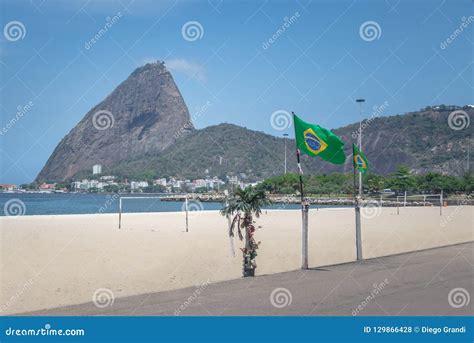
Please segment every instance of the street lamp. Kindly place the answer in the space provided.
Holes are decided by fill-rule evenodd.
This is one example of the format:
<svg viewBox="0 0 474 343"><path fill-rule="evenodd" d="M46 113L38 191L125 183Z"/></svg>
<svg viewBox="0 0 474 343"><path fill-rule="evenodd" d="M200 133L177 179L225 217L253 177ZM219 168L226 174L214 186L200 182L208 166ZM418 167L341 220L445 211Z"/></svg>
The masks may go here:
<svg viewBox="0 0 474 343"><path fill-rule="evenodd" d="M362 249L361 223L360 214L360 201L362 198L362 173L359 169L359 197L355 200L356 223L356 252L357 260L363 260ZM356 101L359 105L359 117L360 115L359 130L358 140L359 146L359 150L362 151L362 103L365 102L365 99L356 99Z"/></svg>
<svg viewBox="0 0 474 343"><path fill-rule="evenodd" d="M288 137L288 133L287 135L286 133L282 135L285 137L284 142L284 174L287 174L287 141L286 137Z"/></svg>
<svg viewBox="0 0 474 343"><path fill-rule="evenodd" d="M365 99L356 99L356 101L359 105L359 115L360 119L359 126L359 131L358 140L359 150L362 151L362 105L364 101L365 103ZM359 172L359 195L361 198L362 194L362 174L360 170Z"/></svg>

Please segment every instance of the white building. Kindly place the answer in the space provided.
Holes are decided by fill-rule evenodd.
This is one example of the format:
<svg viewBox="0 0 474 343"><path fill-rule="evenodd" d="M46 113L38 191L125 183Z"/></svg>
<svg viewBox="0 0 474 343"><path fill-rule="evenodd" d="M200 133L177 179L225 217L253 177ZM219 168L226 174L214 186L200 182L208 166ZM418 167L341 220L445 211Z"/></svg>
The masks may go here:
<svg viewBox="0 0 474 343"><path fill-rule="evenodd" d="M106 183L100 182L96 180L92 180L84 179L81 181L74 181L72 184L73 189L78 190L88 190L92 188L103 189L103 187L107 185Z"/></svg>
<svg viewBox="0 0 474 343"><path fill-rule="evenodd" d="M236 177L238 176L227 176L227 177L229 184L238 184L239 182L238 178Z"/></svg>
<svg viewBox="0 0 474 343"><path fill-rule="evenodd" d="M166 186L167 185L167 181L166 178L162 178L160 179L156 179L154 182L155 186L156 185Z"/></svg>
<svg viewBox="0 0 474 343"><path fill-rule="evenodd" d="M198 179L194 181L195 188L200 188L205 187L207 186L206 181L207 180L202 179Z"/></svg>
<svg viewBox="0 0 474 343"><path fill-rule="evenodd" d="M136 190L142 188L147 187L149 186L148 182L144 181L132 181L130 184L130 186L132 190Z"/></svg>
<svg viewBox="0 0 474 343"><path fill-rule="evenodd" d="M96 164L98 165L93 165L93 175L100 174L102 173L102 165Z"/></svg>
<svg viewBox="0 0 474 343"><path fill-rule="evenodd" d="M101 189L103 187L101 182L100 182L96 180L90 180L88 183L88 188L94 188Z"/></svg>

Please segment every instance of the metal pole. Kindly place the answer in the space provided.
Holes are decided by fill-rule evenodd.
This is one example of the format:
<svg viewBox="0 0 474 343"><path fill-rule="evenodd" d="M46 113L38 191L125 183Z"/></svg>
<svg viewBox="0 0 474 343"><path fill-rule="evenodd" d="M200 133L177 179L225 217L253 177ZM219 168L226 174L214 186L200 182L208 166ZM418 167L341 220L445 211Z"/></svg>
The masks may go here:
<svg viewBox="0 0 474 343"><path fill-rule="evenodd" d="M407 196L407 192L405 189L404 194L404 207L406 207Z"/></svg>
<svg viewBox="0 0 474 343"><path fill-rule="evenodd" d="M284 154L284 174L287 174L287 141L286 136L287 138L288 134L283 134L283 135L285 138L284 147L285 145L284 151L285 149Z"/></svg>
<svg viewBox="0 0 474 343"><path fill-rule="evenodd" d="M308 206L309 205L306 204L302 205L302 221L303 225L302 250L302 269L308 269Z"/></svg>
<svg viewBox="0 0 474 343"><path fill-rule="evenodd" d="M355 165L353 169L354 195L355 214L356 234L356 257L358 261L362 260L363 259L362 254L362 249L361 228L360 205L359 200L360 202L360 196L356 196L356 172Z"/></svg>
<svg viewBox="0 0 474 343"><path fill-rule="evenodd" d="M396 200L397 210L397 215L399 215L399 207L398 196L396 196Z"/></svg>
<svg viewBox="0 0 474 343"><path fill-rule="evenodd" d="M188 194L186 194L185 200L185 204L186 220L186 232L188 232Z"/></svg>
<svg viewBox="0 0 474 343"><path fill-rule="evenodd" d="M301 206L302 210L302 269L308 269L308 207L304 199L303 186L302 171L300 163L300 152L298 148L296 151L297 158L298 168L300 172L299 178L300 184Z"/></svg>
<svg viewBox="0 0 474 343"><path fill-rule="evenodd" d="M121 223L122 207L122 198L119 198L119 229L121 229Z"/></svg>
<svg viewBox="0 0 474 343"><path fill-rule="evenodd" d="M440 215L442 215L443 199L443 190L441 190L440 199Z"/></svg>
<svg viewBox="0 0 474 343"><path fill-rule="evenodd" d="M359 127L359 133L358 140L359 150L362 151L362 103L365 102L365 99L356 99L356 102L359 103L359 114L360 118ZM359 173L359 196L362 197L362 174L360 170Z"/></svg>

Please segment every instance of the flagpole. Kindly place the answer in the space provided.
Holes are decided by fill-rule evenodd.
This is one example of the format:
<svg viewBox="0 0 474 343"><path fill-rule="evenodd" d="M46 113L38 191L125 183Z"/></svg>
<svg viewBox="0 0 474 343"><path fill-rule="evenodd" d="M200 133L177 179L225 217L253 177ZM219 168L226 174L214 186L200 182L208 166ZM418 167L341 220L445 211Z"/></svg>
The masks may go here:
<svg viewBox="0 0 474 343"><path fill-rule="evenodd" d="M306 202L304 198L303 179L303 172L301 167L300 158L300 151L296 145L296 150L297 164L299 172L300 196L301 200L302 220L302 269L308 269L308 216L309 206ZM292 111L293 116L296 115ZM295 137L295 145L296 143L296 135Z"/></svg>
<svg viewBox="0 0 474 343"><path fill-rule="evenodd" d="M297 161L299 172L300 192L301 198L302 220L302 269L308 269L308 213L309 207L306 203L304 197L303 185L303 181L302 174L303 174L300 162L300 153L299 149L296 149Z"/></svg>
<svg viewBox="0 0 474 343"><path fill-rule="evenodd" d="M356 235L356 257L358 261L362 260L362 251L361 232L361 228L360 205L360 196L357 195L356 174L356 169L355 165L354 156L353 157L353 191L354 199L355 213Z"/></svg>

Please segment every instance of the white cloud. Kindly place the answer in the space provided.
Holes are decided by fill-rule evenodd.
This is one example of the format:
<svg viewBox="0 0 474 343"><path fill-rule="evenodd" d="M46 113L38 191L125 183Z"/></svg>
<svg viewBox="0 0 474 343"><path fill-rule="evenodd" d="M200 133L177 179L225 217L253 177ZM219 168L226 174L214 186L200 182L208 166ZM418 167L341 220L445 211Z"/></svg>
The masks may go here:
<svg viewBox="0 0 474 343"><path fill-rule="evenodd" d="M190 77L202 82L206 81L206 73L205 68L201 65L182 58L180 59L172 59L165 61L165 65L169 70L184 74Z"/></svg>

